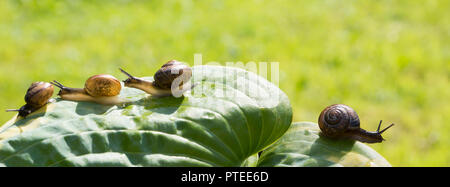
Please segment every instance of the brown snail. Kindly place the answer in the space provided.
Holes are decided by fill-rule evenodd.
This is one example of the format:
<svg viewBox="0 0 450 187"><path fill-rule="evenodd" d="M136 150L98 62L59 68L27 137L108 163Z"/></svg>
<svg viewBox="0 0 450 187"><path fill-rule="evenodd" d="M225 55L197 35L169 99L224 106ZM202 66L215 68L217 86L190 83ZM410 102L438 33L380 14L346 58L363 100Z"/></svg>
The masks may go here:
<svg viewBox="0 0 450 187"><path fill-rule="evenodd" d="M192 75L192 71L190 67L183 63L175 60L171 60L166 63L155 73L154 77L154 81L149 81L139 78L133 76L120 68L121 72L127 75L129 78L123 81L125 86L139 89L145 92L154 96L171 96L169 95L177 96L181 96L181 94L191 88L189 82L188 82Z"/></svg>
<svg viewBox="0 0 450 187"><path fill-rule="evenodd" d="M7 110L8 112L15 111L19 113L18 115L22 117L25 117L30 114L39 109L48 103L49 100L53 94L54 90L54 88L52 84L45 82L35 82L31 84L31 85L28 89L25 96L25 100L26 104L24 105L19 109L11 109Z"/></svg>
<svg viewBox="0 0 450 187"><path fill-rule="evenodd" d="M84 88L73 88L67 87L55 80L50 83L61 89L58 94L63 100L78 101L82 101L95 102L100 104L109 105L121 104L124 100L119 98L118 96L121 90L121 84L119 80L111 75L101 74L92 76L86 80Z"/></svg>
<svg viewBox="0 0 450 187"><path fill-rule="evenodd" d="M319 126L323 135L332 138L342 138L355 140L367 143L378 143L384 140L381 134L395 124L392 124L384 129L380 131L381 120L376 132L370 132L360 128L360 123L359 118L357 114L353 109L346 105L340 104L336 104L327 107L322 111L319 117Z"/></svg>

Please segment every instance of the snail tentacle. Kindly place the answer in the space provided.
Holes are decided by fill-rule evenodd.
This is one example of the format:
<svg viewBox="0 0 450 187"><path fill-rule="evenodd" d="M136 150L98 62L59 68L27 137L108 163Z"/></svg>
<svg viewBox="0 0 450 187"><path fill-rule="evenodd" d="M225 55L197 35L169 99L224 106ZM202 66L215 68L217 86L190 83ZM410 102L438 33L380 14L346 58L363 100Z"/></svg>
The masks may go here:
<svg viewBox="0 0 450 187"><path fill-rule="evenodd" d="M16 112L20 111L20 109L6 109L6 112Z"/></svg>
<svg viewBox="0 0 450 187"><path fill-rule="evenodd" d="M392 124L380 131L378 130L376 131L380 134L381 134L387 130L388 129L392 127L393 125L394 127L394 123L392 123ZM380 124L381 126L381 123Z"/></svg>

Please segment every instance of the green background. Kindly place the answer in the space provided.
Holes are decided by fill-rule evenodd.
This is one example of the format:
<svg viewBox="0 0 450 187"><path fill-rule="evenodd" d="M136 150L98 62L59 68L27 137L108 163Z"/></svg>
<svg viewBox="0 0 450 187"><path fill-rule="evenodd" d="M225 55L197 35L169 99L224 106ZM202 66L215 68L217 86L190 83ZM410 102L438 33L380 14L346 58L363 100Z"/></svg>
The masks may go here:
<svg viewBox="0 0 450 187"><path fill-rule="evenodd" d="M101 73L113 74L120 79L126 79L116 68L121 67L138 76L151 76L167 60L176 59L193 65L193 54L201 53L205 64L211 61L220 62L279 62L280 70L279 86L289 96L294 112L294 121L316 121L321 110L330 104L343 103L352 107L358 112L363 128L367 130L375 130L380 119L384 120L384 127L393 122L397 125L385 133L386 143L369 145L379 152L394 166L450 166L450 83L450 1L414 1L335 1L329 0L307 1L211 1L94 1L25 1L5 0L0 3L0 104L4 109L17 108L24 104L23 97L28 86L35 81L49 81L55 79L70 86L81 87L89 76ZM15 113L0 112L0 121L7 122Z"/></svg>

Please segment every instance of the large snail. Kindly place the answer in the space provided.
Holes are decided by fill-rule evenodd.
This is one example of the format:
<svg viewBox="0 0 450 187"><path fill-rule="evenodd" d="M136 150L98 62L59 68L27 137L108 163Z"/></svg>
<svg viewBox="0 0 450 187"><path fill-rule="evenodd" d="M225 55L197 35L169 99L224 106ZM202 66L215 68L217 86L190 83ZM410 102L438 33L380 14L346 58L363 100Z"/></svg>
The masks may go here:
<svg viewBox="0 0 450 187"><path fill-rule="evenodd" d="M108 105L112 105L119 104L125 102L125 100L118 97L122 87L120 81L112 75L101 74L92 76L86 80L84 88L73 88L67 87L55 80L51 83L61 89L58 94L63 100L78 101L84 101L95 102L101 104Z"/></svg>
<svg viewBox="0 0 450 187"><path fill-rule="evenodd" d="M54 88L52 84L45 82L35 82L31 84L31 85L28 89L25 96L25 100L26 104L24 105L19 109L12 109L6 110L9 112L14 111L18 112L18 116L25 117L30 114L39 109L48 103L49 100L53 94L54 90Z"/></svg>
<svg viewBox="0 0 450 187"><path fill-rule="evenodd" d="M319 117L319 126L323 135L332 138L342 138L355 140L367 143L378 143L384 140L381 134L395 124L392 124L384 129L380 131L381 120L376 132L370 132L360 128L360 123L359 118L357 114L353 109L346 105L340 104L336 104L327 107L322 111Z"/></svg>
<svg viewBox="0 0 450 187"><path fill-rule="evenodd" d="M189 79L190 79L192 75L192 71L190 67L180 62L175 60L171 60L165 64L155 73L154 77L154 81L149 81L133 76L120 68L121 72L127 75L129 78L123 81L125 86L139 89L145 92L154 96L171 96L169 95L177 96L181 96L182 93L192 88L189 83Z"/></svg>

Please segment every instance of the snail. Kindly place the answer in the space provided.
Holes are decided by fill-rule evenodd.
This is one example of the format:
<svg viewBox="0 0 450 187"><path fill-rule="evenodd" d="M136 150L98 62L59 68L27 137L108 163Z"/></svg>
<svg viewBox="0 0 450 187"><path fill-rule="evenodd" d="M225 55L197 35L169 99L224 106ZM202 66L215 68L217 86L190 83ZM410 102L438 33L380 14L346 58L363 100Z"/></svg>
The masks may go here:
<svg viewBox="0 0 450 187"><path fill-rule="evenodd" d="M106 105L111 105L120 104L126 101L118 97L122 87L120 81L112 75L101 74L92 76L86 80L84 88L73 88L67 87L55 80L50 83L61 89L58 94L63 100L78 101L86 101L93 102Z"/></svg>
<svg viewBox="0 0 450 187"><path fill-rule="evenodd" d="M25 117L30 114L39 109L48 103L54 91L54 88L52 84L45 82L35 82L31 84L31 85L28 89L25 96L25 100L26 104L24 105L19 109L8 109L7 112L11 112L14 111L18 112L18 116Z"/></svg>
<svg viewBox="0 0 450 187"><path fill-rule="evenodd" d="M327 107L322 111L319 117L319 126L323 135L332 138L342 138L355 140L367 143L378 143L384 140L381 134L395 124L392 124L380 131L381 121L378 126L377 131L373 132L370 132L360 128L360 123L359 118L357 114L353 109L346 105L340 104L336 104Z"/></svg>
<svg viewBox="0 0 450 187"><path fill-rule="evenodd" d="M121 72L128 76L129 78L123 81L125 86L139 89L145 92L154 96L168 96L172 95L178 97L184 92L192 88L188 82L192 75L192 71L190 67L180 62L175 60L171 60L164 64L154 75L154 81L149 81L139 78L135 77L123 70L124 69L119 68Z"/></svg>

